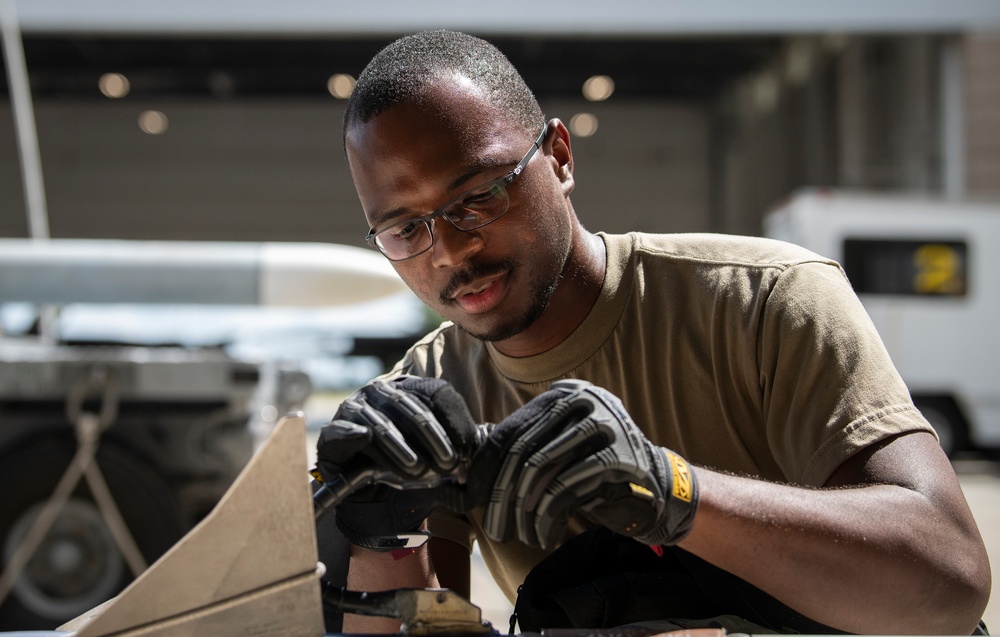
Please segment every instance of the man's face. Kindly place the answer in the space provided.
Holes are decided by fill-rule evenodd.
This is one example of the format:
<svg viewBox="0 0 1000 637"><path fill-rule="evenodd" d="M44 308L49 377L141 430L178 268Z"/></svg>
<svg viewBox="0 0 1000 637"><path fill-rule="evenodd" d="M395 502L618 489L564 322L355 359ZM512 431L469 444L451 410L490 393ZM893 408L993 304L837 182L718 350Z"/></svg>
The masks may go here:
<svg viewBox="0 0 1000 637"><path fill-rule="evenodd" d="M428 306L481 340L502 341L527 331L547 307L570 252L572 213L557 175L560 165L546 150L551 134L523 171L507 188L510 201L508 212L487 226L464 233L439 216L433 223L434 243L430 249L408 260L391 262L401 277ZM469 88L453 88L433 90L429 104L400 103L366 123L355 123L347 134L347 151L351 172L369 225L377 232L399 221L429 214L460 194L509 173L530 148L538 132L530 133L505 120Z"/></svg>

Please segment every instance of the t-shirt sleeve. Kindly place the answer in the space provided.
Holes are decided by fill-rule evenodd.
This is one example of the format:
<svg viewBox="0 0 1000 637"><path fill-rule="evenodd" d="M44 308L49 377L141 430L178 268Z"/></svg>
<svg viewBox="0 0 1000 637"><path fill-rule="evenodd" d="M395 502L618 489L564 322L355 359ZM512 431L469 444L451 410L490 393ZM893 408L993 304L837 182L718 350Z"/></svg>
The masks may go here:
<svg viewBox="0 0 1000 637"><path fill-rule="evenodd" d="M465 517L446 509L437 509L428 519L428 530L433 537L449 540L465 547L471 554L475 537L473 527Z"/></svg>
<svg viewBox="0 0 1000 637"><path fill-rule="evenodd" d="M764 416L769 444L781 468L792 482L820 487L843 462L862 448L899 433L933 430L913 405L907 388L894 367L880 337L841 269L833 263L816 261L797 264L786 269L777 277L766 303L758 341L760 379L764 392Z"/></svg>

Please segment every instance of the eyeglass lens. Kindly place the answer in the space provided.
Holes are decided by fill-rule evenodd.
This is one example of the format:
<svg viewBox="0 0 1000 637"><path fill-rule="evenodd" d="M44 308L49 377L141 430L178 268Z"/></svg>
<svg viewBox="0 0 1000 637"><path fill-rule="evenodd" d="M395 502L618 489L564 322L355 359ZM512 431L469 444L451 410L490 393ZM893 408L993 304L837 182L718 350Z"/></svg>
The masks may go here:
<svg viewBox="0 0 1000 637"><path fill-rule="evenodd" d="M469 231L485 226L503 215L509 209L509 199L506 188L521 172L541 145L548 128L544 125L535 142L515 168L505 177L482 185L459 196L435 212L425 216L402 221L368 237L385 256L392 260L404 260L424 252L433 245L433 223L436 218L443 216L459 230Z"/></svg>
<svg viewBox="0 0 1000 637"><path fill-rule="evenodd" d="M443 217L457 228L467 232L484 226L496 219L506 212L509 206L509 199L502 180L483 185L464 194L429 217L415 218L398 223L375 235L375 244L388 258L398 260L414 256L428 249L432 243L433 222L437 216Z"/></svg>

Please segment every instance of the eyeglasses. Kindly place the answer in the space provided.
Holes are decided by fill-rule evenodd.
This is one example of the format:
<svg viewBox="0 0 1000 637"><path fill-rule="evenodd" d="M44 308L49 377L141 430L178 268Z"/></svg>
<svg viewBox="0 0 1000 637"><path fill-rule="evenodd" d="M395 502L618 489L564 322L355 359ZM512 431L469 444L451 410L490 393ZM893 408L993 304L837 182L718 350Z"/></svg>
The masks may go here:
<svg viewBox="0 0 1000 637"><path fill-rule="evenodd" d="M509 210L509 197L506 189L524 169L541 145L546 135L547 126L543 126L541 133L523 158L510 173L499 179L488 182L461 194L430 214L401 221L377 232L372 227L365 238L367 244L375 246L388 260L400 261L412 258L430 249L434 242L433 223L436 218L443 217L458 229L467 232L486 226L504 215Z"/></svg>

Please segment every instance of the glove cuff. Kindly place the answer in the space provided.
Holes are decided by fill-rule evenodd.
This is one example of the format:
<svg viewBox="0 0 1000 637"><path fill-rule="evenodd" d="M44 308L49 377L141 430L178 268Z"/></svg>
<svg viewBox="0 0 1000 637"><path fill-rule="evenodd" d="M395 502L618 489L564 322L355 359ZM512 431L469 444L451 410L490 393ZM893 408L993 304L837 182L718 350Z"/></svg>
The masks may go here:
<svg viewBox="0 0 1000 637"><path fill-rule="evenodd" d="M360 533L350 527L338 516L336 520L337 527L349 542L366 549L378 552L388 552L400 549L421 547L430 537L430 533L416 529L392 535L373 535Z"/></svg>
<svg viewBox="0 0 1000 637"><path fill-rule="evenodd" d="M699 500L699 493L696 477L687 461L668 449L655 447L652 454L657 474L662 476L660 483L671 487L664 495L665 499L663 510L660 516L662 523L651 529L649 533L635 538L644 543L651 545L674 545L687 536L692 527Z"/></svg>

